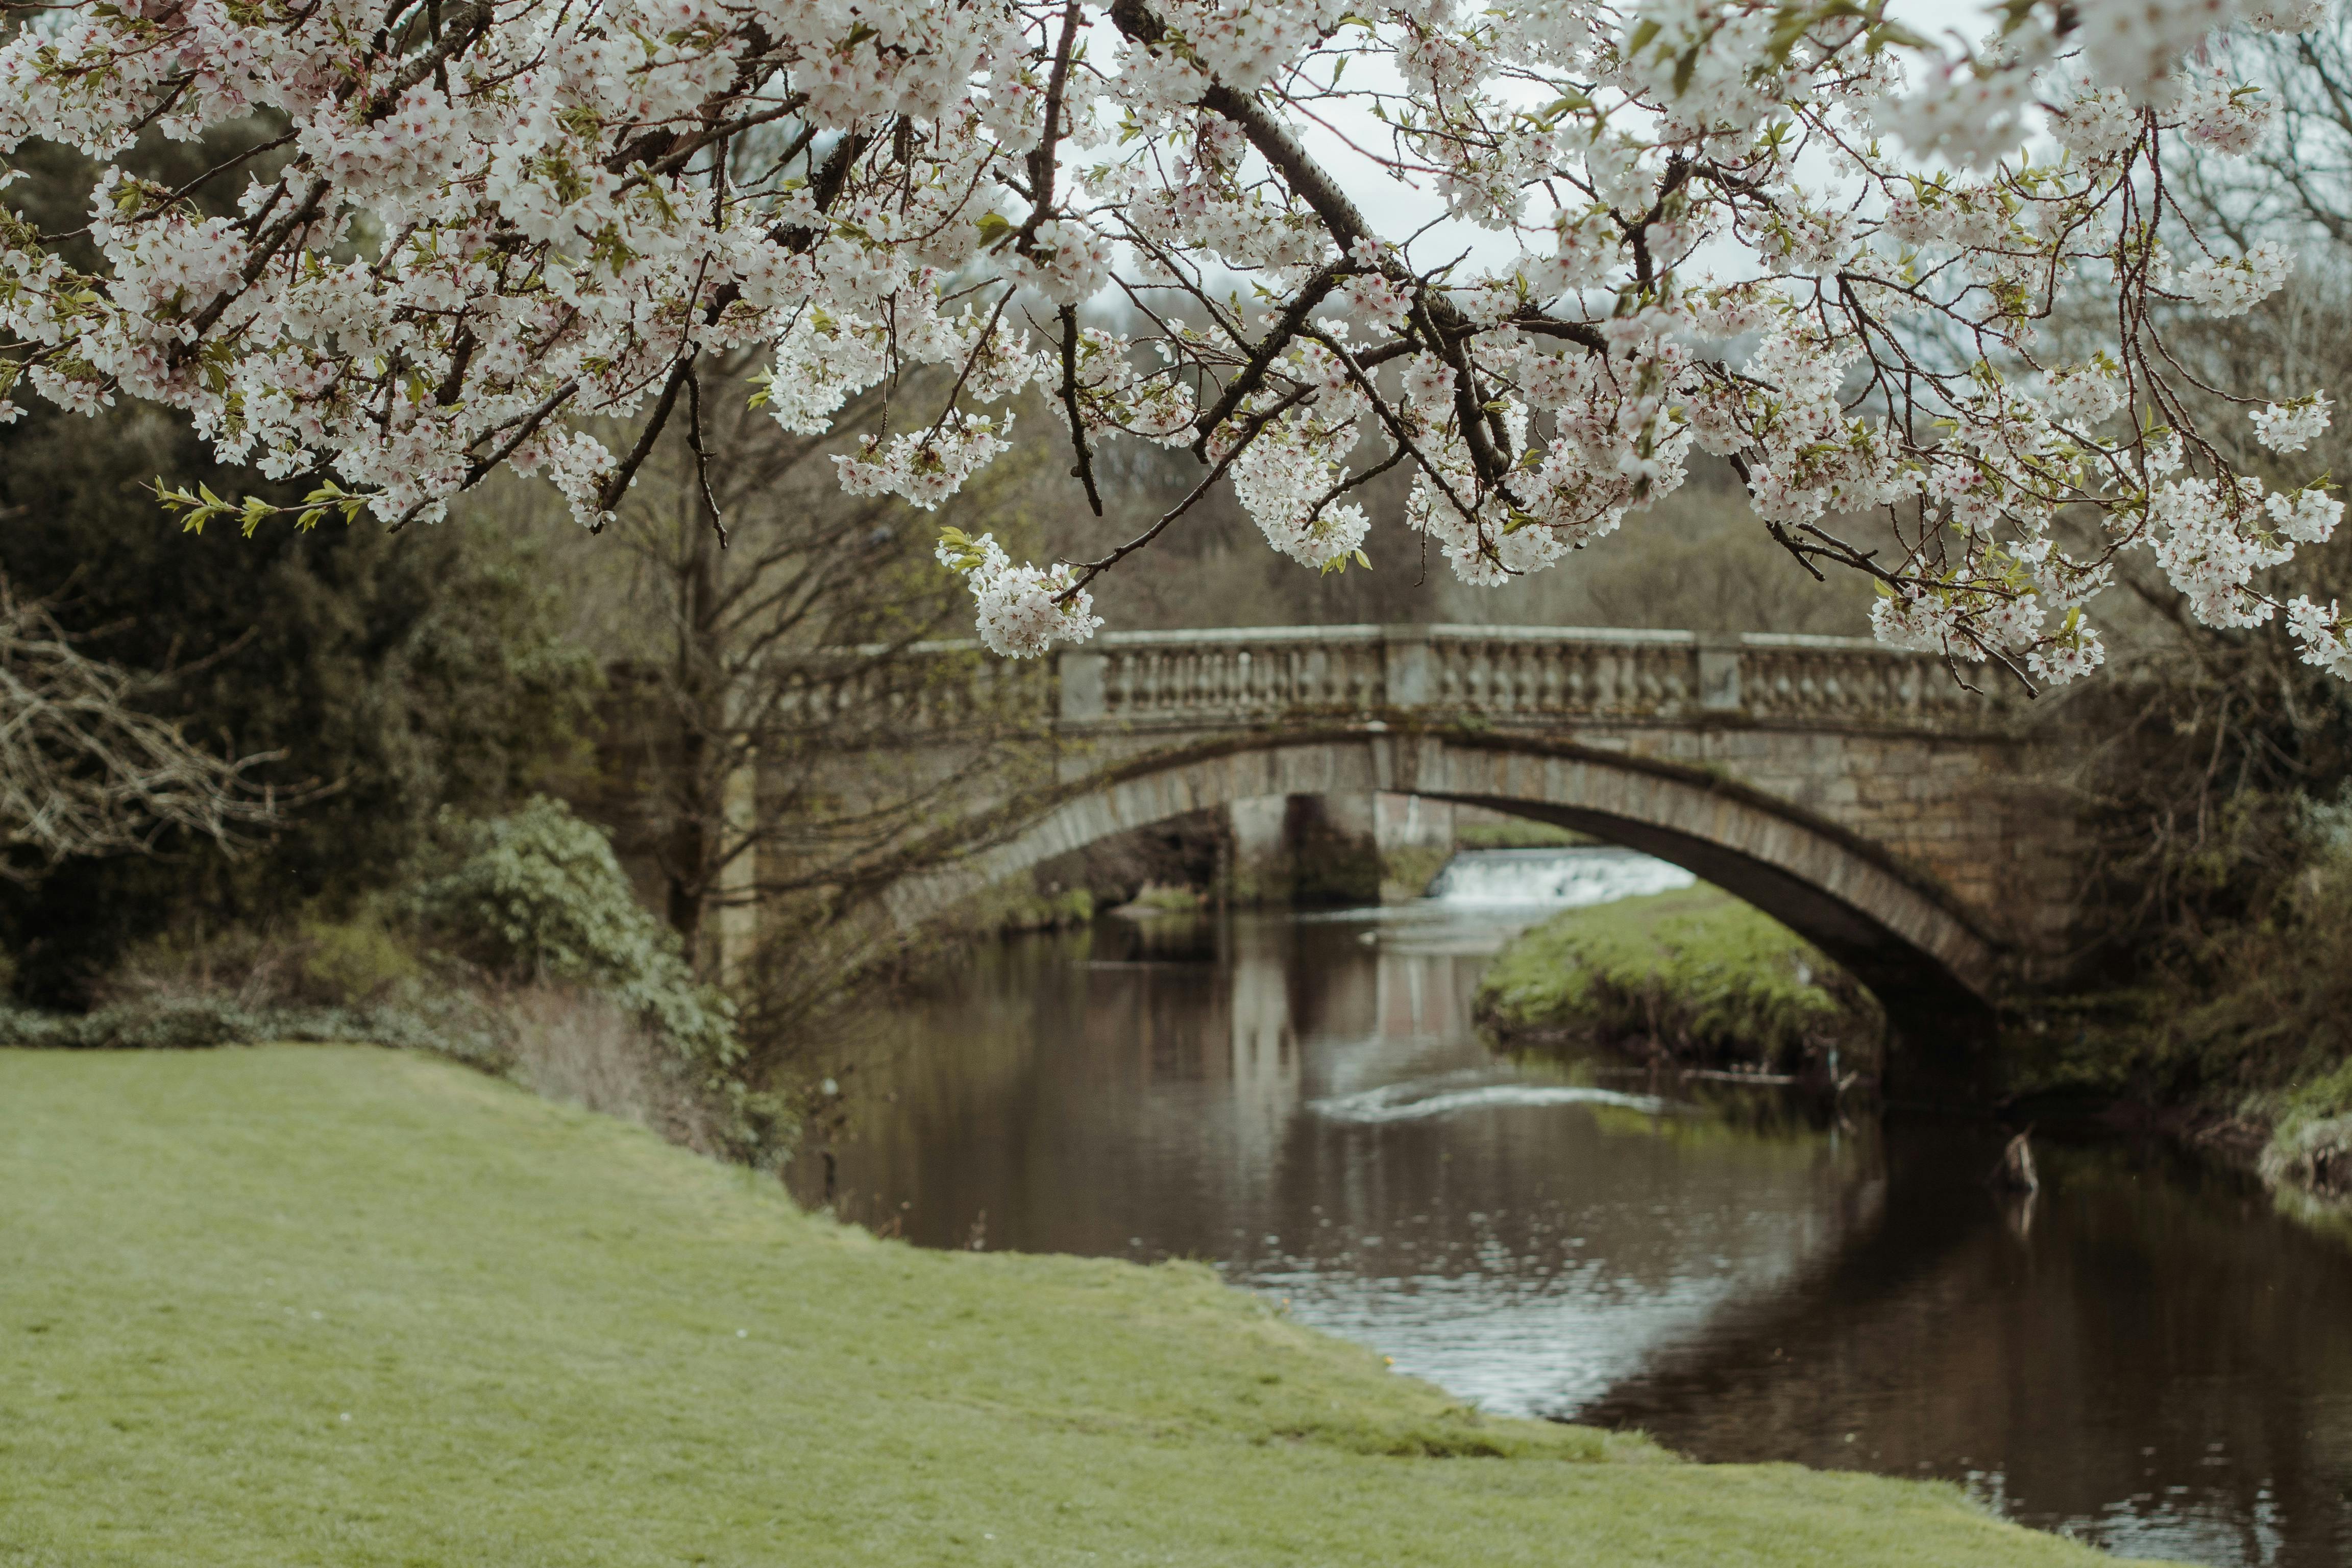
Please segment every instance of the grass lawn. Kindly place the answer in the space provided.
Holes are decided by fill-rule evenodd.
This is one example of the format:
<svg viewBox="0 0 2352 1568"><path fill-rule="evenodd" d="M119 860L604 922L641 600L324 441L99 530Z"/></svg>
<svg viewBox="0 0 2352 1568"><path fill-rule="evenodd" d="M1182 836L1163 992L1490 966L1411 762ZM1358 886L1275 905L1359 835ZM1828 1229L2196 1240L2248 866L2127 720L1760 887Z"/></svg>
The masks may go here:
<svg viewBox="0 0 2352 1568"><path fill-rule="evenodd" d="M2091 1564L2096 1553L1981 1517L1946 1489L1781 1467L1695 1467L1581 1430L1475 1417L1364 1352L1300 1329L1196 1267L920 1251L797 1213L772 1183L700 1161L621 1123L553 1106L452 1065L379 1049L299 1047L142 1055L0 1051L0 1563L11 1568L317 1564Z"/></svg>

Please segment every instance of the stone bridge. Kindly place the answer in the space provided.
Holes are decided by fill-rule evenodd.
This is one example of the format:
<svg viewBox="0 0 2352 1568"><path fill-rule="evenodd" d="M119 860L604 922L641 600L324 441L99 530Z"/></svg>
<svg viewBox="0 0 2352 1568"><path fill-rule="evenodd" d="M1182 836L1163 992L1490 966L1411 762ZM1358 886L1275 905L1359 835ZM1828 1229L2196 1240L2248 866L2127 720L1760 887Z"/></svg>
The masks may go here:
<svg viewBox="0 0 2352 1568"><path fill-rule="evenodd" d="M2054 952L2065 919L2067 825L2048 794L2027 787L2038 766L2016 703L1961 689L1940 660L1857 639L1601 629L1353 626L1108 634L1036 668L974 660L962 644L931 647L1001 692L1020 682L1024 706L1053 731L1055 782L990 806L996 825L970 854L891 885L883 899L899 926L919 926L985 886L1090 842L1192 811L1274 796L1389 792L1482 806L1588 833L1675 862L1782 921L1840 960L1879 995L1904 1036L1982 1038L1990 1030L1991 999ZM919 683L889 721L904 744L960 701Z"/></svg>

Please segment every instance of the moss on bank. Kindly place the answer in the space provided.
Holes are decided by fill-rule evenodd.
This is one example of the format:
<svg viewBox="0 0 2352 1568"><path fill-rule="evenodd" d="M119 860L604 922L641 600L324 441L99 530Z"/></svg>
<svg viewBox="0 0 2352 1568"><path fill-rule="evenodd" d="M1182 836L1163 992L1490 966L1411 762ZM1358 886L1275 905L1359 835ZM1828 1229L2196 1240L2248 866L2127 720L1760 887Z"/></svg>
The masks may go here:
<svg viewBox="0 0 2352 1568"><path fill-rule="evenodd" d="M1454 856L1453 848L1433 845L1407 845L1389 848L1381 854L1381 900L1384 903L1407 902L1424 896L1436 878Z"/></svg>
<svg viewBox="0 0 2352 1568"><path fill-rule="evenodd" d="M1508 1037L1549 1031L1610 1045L1643 1044L1690 1060L1725 1060L1796 1072L1837 1047L1846 1062L1858 1063L1878 1048L1885 1023L1874 999L1819 951L1778 922L1713 888L1700 887L1565 911L1518 937L1498 955L1482 980L1475 1006L1481 1021Z"/></svg>
<svg viewBox="0 0 2352 1568"><path fill-rule="evenodd" d="M0 1563L79 1564L1387 1564L2065 1565L2111 1562L2082 1546L1990 1520L1947 1488L1786 1467L1696 1467L1589 1430L1485 1417L1187 1266L917 1250L795 1212L774 1184L682 1153L646 1133L420 1056L354 1048L269 1047L198 1054L0 1052Z"/></svg>

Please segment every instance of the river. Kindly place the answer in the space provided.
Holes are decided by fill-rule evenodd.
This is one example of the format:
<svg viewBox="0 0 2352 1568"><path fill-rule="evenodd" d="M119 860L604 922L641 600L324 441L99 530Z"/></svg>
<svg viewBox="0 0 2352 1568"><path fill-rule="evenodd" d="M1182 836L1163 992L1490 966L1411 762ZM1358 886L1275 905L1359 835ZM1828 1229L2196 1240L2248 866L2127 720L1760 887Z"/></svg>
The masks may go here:
<svg viewBox="0 0 2352 1568"><path fill-rule="evenodd" d="M837 1213L920 1244L1211 1261L1226 1278L1491 1411L1633 1427L1702 1460L1781 1460L1953 1480L2005 1515L2129 1554L2226 1565L2334 1568L2352 1560L2352 1245L2280 1217L2257 1183L2139 1142L2037 1133L2043 1191L2026 1203L1988 1188L1999 1135L1979 1127L1834 1120L1745 1088L1695 1100L1609 1068L1500 1062L1472 1032L1468 1005L1486 956L1548 910L1687 883L1685 874L1623 850L1497 851L1458 858L1431 900L1387 910L1127 922L981 949L947 981L883 1018L848 1083L846 1124L831 1149ZM809 1149L789 1174L803 1202L825 1202L824 1151Z"/></svg>

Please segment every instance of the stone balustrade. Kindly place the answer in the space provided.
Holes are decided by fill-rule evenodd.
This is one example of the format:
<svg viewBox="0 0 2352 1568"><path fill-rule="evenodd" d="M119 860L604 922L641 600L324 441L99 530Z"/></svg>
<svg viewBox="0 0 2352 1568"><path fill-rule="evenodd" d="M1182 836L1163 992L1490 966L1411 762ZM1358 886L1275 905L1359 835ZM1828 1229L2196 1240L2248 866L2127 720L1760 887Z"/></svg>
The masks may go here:
<svg viewBox="0 0 2352 1568"><path fill-rule="evenodd" d="M1958 686L1940 659L1859 639L1759 634L1727 636L1627 629L1362 625L1108 633L1036 665L992 659L968 641L921 643L898 660L848 654L806 664L787 710L862 711L898 732L943 731L982 718L1055 721L1059 729L1181 730L1328 719L1421 718L1528 727L1574 720L1642 723L1745 722L1919 732L1984 732L2008 724L2011 704Z"/></svg>
<svg viewBox="0 0 2352 1568"><path fill-rule="evenodd" d="M1958 686L1938 659L1858 639L1759 635L1717 637L1667 631L1501 627L1347 626L1107 635L1057 656L1058 715L1063 724L1178 727L1393 714L1525 724L1575 719L1687 722L1710 717L1808 724L1973 731L2002 724L2006 705Z"/></svg>

